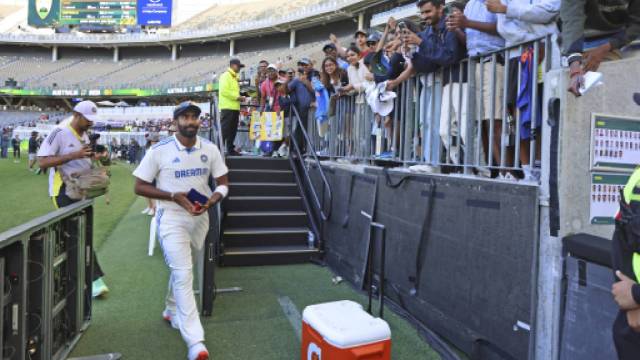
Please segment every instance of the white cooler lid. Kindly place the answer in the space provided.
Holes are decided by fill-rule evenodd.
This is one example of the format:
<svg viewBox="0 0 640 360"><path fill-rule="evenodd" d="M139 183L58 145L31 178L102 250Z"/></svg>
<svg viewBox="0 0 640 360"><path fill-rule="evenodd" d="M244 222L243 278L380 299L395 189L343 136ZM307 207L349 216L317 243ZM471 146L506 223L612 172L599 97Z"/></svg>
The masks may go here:
<svg viewBox="0 0 640 360"><path fill-rule="evenodd" d="M390 339L391 332L387 322L379 318L375 318L366 312L361 305L352 301L345 300L307 306L302 313L303 321L309 325L323 337L325 341L338 348L349 348Z"/></svg>

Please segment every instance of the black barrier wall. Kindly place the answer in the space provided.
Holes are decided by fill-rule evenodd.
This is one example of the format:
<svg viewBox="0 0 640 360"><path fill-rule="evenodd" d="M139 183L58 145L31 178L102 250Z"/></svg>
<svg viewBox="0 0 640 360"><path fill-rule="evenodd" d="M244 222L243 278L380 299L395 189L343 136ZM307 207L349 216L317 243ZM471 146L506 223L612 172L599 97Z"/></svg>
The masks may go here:
<svg viewBox="0 0 640 360"><path fill-rule="evenodd" d="M332 269L358 287L363 285L369 241L369 222L360 212L374 213L374 220L386 226L387 255L386 270L386 296L409 313L419 322L475 358L527 358L533 332L532 317L535 307L532 294L535 290L538 229L538 188L533 186L433 175L415 175L404 172L384 172L379 169L369 169L363 173L327 166L325 170L334 192L331 217L325 225L325 259ZM315 182L319 181L317 171L311 170ZM374 253L374 264L378 264L379 254Z"/></svg>

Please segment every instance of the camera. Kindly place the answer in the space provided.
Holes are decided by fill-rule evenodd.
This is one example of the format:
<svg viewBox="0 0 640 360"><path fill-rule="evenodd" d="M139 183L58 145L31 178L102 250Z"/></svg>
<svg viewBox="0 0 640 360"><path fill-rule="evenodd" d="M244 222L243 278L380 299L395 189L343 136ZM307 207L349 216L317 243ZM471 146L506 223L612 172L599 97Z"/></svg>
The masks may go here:
<svg viewBox="0 0 640 360"><path fill-rule="evenodd" d="M89 134L89 145L91 148L92 152L96 153L100 152L98 150L98 146L97 142L100 137L100 134L96 133L91 133L93 134ZM101 147L104 148L104 146Z"/></svg>

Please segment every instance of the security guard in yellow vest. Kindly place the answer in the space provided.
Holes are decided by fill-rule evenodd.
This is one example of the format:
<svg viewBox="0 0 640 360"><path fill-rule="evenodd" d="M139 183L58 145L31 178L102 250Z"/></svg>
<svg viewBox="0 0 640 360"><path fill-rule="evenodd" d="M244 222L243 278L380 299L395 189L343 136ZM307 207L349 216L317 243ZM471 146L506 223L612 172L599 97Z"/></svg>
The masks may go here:
<svg viewBox="0 0 640 360"><path fill-rule="evenodd" d="M618 356L620 360L640 359L640 227L640 166L634 172L623 190L620 205L620 209L616 217L616 224L612 244L612 263L617 282L611 287L615 302L621 307L613 326L613 336Z"/></svg>

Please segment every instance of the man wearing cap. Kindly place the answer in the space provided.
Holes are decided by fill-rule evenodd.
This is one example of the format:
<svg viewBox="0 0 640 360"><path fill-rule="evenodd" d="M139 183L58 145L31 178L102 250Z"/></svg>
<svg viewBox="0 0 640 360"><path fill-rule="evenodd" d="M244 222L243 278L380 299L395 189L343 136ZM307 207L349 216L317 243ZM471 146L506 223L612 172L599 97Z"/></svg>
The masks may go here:
<svg viewBox="0 0 640 360"><path fill-rule="evenodd" d="M298 77L286 82L285 88L290 96L292 103L296 109L303 126L307 129L310 108L315 99L315 91L311 83L310 75L313 71L311 63L308 59L304 58L298 62L299 67L298 72ZM293 126L297 128L293 135L303 154L304 154L306 146L302 132L297 126L297 122L294 122Z"/></svg>
<svg viewBox="0 0 640 360"><path fill-rule="evenodd" d="M360 29L355 32L354 37L356 44L360 50L361 52L361 58L364 58L370 51L367 41L368 41L369 34L363 30Z"/></svg>
<svg viewBox="0 0 640 360"><path fill-rule="evenodd" d="M260 104L262 111L270 111L279 112L280 108L278 102L278 96L276 88L275 83L278 78L278 68L273 64L269 64L267 68L267 76L260 86Z"/></svg>
<svg viewBox="0 0 640 360"><path fill-rule="evenodd" d="M202 251L209 224L208 209L226 197L228 190L227 168L218 148L213 143L197 136L201 123L199 107L190 102L184 102L174 109L174 117L178 130L176 134L161 141L152 147L133 174L136 178L135 194L157 200L157 232L166 263L170 270L169 287L162 316L174 328L179 330L188 347L188 360L209 360L209 354L204 344L204 332L199 316L193 289L193 270L192 251L196 253ZM191 197L195 191L205 198L202 204ZM212 177L217 185L213 192L209 184Z"/></svg>
<svg viewBox="0 0 640 360"><path fill-rule="evenodd" d="M232 59L228 70L221 75L219 82L219 105L221 112L221 124L223 140L226 145L226 150L229 155L240 155L235 149L234 144L237 132L240 110L240 103L245 100L245 97L240 95L240 91L238 79L239 72L244 66L239 59Z"/></svg>
<svg viewBox="0 0 640 360"><path fill-rule="evenodd" d="M301 69L306 73L313 71L313 65L312 61L308 58L306 57L304 57L300 59L297 64L299 69Z"/></svg>
<svg viewBox="0 0 640 360"><path fill-rule="evenodd" d="M368 36L366 44L368 48L368 53L375 52L378 45L378 44L381 39L381 37L380 33L376 32L374 32Z"/></svg>
<svg viewBox="0 0 640 360"><path fill-rule="evenodd" d="M344 58L340 57L338 51L337 46L333 43L328 43L323 47L323 51L326 57L330 57L335 59L337 63L340 68L346 71L348 68L349 64Z"/></svg>
<svg viewBox="0 0 640 360"><path fill-rule="evenodd" d="M265 60L261 60L258 65L257 69L257 73L254 79L254 83L257 89L258 88L259 90L259 88L262 83L267 77L267 68L269 64L269 62ZM258 102L260 102L260 94L258 91L257 98Z"/></svg>
<svg viewBox="0 0 640 360"><path fill-rule="evenodd" d="M37 153L39 165L42 169L50 168L56 170L50 172L49 183L49 194L53 199L54 206L59 209L77 202L66 195L62 174L69 175L91 169L92 165L92 159L95 155L89 145L88 130L98 118L96 104L91 101L84 101L77 104L73 109L73 116L69 124L57 126L45 139ZM93 284L92 293L94 297L101 296L109 291L102 278L104 274L93 252Z"/></svg>

